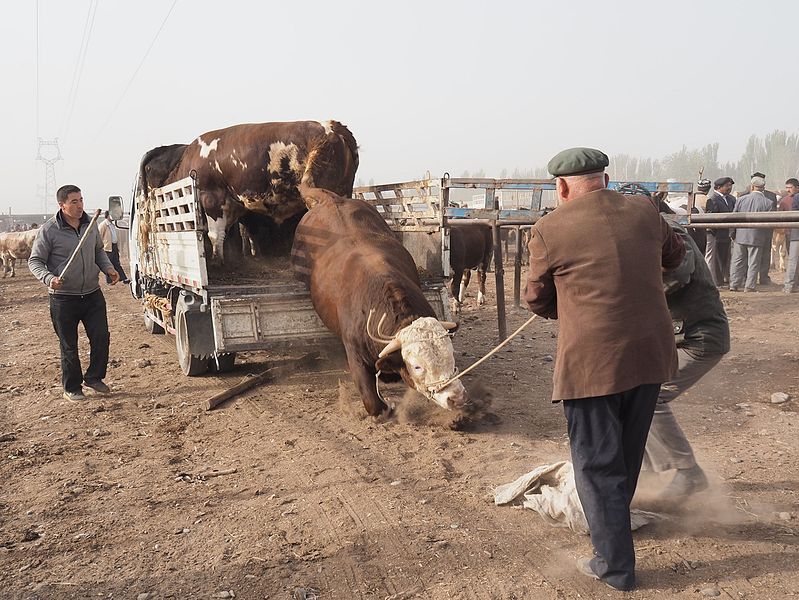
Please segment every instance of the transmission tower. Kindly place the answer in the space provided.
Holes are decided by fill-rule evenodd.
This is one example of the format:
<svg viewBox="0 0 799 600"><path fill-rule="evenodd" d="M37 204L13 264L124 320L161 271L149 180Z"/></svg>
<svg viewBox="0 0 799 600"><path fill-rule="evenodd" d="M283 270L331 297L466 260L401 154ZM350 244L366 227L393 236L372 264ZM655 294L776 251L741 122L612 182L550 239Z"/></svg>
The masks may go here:
<svg viewBox="0 0 799 600"><path fill-rule="evenodd" d="M42 202L41 207L42 213L47 214L55 211L51 209L55 200L56 188L55 163L62 159L58 142L58 138L51 140L45 140L39 136L38 141L38 150L36 160L40 161L44 164L45 170L45 176L44 195L39 195Z"/></svg>

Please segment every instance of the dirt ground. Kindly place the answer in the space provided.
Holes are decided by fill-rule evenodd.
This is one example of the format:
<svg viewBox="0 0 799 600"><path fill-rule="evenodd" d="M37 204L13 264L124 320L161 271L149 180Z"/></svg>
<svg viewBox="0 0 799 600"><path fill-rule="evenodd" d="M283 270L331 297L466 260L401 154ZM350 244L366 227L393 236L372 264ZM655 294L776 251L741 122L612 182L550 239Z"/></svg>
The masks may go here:
<svg viewBox="0 0 799 600"><path fill-rule="evenodd" d="M230 374L185 379L179 371L173 337L150 335L143 328L140 307L125 287L105 288L111 324L110 395L72 404L61 397L57 342L49 321L46 290L22 266L14 280L0 280L0 577L3 598L240 598L397 600L411 599L558 599L615 597L621 595L574 572L574 559L589 552L589 539L548 525L532 511L492 505L490 490L539 465L569 457L562 408L549 402L557 323L540 321L467 379L476 396L492 395L491 413L467 431L451 430L449 414L403 397L402 387L386 390L399 404L396 417L385 422L367 418L343 371L330 362L258 388L208 413L201 406L205 399L285 356L249 352ZM675 404L675 411L713 482L710 490L671 511L671 519L636 532L640 589L628 598L703 597L767 599L799 596L799 399L799 295L785 297L777 285L760 294L722 294L732 323L733 350L711 374ZM478 308L471 289L455 344L461 369L495 345L494 285L490 285L488 305ZM641 486L642 507L665 481L646 479ZM525 320L525 312L509 310L510 331ZM779 406L770 402L772 392L787 392L793 399Z"/></svg>

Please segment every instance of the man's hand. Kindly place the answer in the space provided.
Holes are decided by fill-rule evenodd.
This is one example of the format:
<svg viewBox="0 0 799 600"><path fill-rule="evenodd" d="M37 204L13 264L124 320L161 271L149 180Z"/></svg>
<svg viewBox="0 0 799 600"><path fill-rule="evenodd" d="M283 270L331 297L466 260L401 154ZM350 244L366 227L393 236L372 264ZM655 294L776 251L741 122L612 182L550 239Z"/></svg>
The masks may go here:
<svg viewBox="0 0 799 600"><path fill-rule="evenodd" d="M105 273L111 278L110 284L112 286L119 282L119 275L117 271L113 268L111 268Z"/></svg>
<svg viewBox="0 0 799 600"><path fill-rule="evenodd" d="M49 286L51 289L56 290L60 289L63 285L63 280L59 277L53 277L50 281Z"/></svg>

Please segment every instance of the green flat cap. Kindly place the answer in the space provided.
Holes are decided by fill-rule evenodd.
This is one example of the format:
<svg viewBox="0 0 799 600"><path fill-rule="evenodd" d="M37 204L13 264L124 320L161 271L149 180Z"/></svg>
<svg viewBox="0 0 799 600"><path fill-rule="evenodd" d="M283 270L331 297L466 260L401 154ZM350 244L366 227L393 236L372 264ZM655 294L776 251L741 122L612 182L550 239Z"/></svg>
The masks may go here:
<svg viewBox="0 0 799 600"><path fill-rule="evenodd" d="M609 164L608 156L599 150L582 147L577 147L564 150L555 155L549 162L547 168L550 174L554 177L562 177L602 172Z"/></svg>

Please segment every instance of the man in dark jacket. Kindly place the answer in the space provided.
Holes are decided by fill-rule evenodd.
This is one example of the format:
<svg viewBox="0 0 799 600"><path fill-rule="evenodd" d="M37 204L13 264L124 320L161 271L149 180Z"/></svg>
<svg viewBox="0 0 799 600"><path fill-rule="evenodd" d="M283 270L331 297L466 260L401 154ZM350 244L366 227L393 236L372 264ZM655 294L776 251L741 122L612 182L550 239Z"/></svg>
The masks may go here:
<svg viewBox="0 0 799 600"><path fill-rule="evenodd" d="M797 271L797 265L799 265L799 229L792 228L787 230L786 236L788 240L788 261L785 274L784 285L784 292L789 294L795 291ZM792 178L786 181L787 196L792 196L791 209L795 211L799 210L799 180Z"/></svg>
<svg viewBox="0 0 799 600"><path fill-rule="evenodd" d="M729 279L731 241L729 228L707 228L706 235L707 240L705 258L715 285L721 288ZM728 213L733 211L735 204L735 198L731 195L732 187L734 183L733 179L729 177L723 177L715 180L714 189L708 197L706 208L706 213Z"/></svg>
<svg viewBox="0 0 799 600"><path fill-rule="evenodd" d="M29 263L30 271L49 288L51 320L60 343L62 378L65 398L71 401L85 400L82 383L100 393L107 393L111 391L103 381L106 375L110 340L105 303L98 277L101 270L109 276L111 285L118 283L119 276L103 249L102 241L96 227L89 228L90 219L84 211L81 190L75 185L65 185L57 191L58 212L42 226L33 245ZM86 372L82 374L78 348L78 325L81 321L84 325L90 344L90 362ZM64 268L83 237L86 238L67 272Z"/></svg>
<svg viewBox="0 0 799 600"><path fill-rule="evenodd" d="M680 267L663 275L664 288L669 309L673 319L683 323L683 339L677 343L679 367L677 374L661 387L646 446L644 468L658 473L676 469L675 476L661 494L665 499L680 499L704 489L708 484L705 474L697 463L692 449L670 408L670 402L692 386L717 365L730 348L730 336L728 320L717 288L699 250L687 232L675 222L671 226L682 239L687 252Z"/></svg>
<svg viewBox="0 0 799 600"><path fill-rule="evenodd" d="M568 428L577 491L589 525L594 557L578 559L577 568L584 574L601 580L616 589L629 590L635 586L635 557L628 510L636 488L648 432L661 383L673 378L677 365L673 328L662 287L661 270L678 268L686 251L683 244L646 197L626 196L606 189L608 157L602 152L588 148L573 148L559 153L549 162L548 171L557 178L556 187L562 205L533 225L529 244L530 264L524 297L530 311L560 321L552 401L563 401Z"/></svg>

